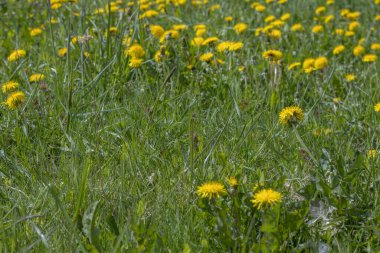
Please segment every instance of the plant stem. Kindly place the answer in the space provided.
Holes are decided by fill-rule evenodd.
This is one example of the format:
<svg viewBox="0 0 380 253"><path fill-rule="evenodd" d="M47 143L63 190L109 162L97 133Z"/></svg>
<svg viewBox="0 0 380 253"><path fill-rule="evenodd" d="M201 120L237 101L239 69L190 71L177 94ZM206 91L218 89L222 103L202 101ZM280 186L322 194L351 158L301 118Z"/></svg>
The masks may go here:
<svg viewBox="0 0 380 253"><path fill-rule="evenodd" d="M297 139L301 145L302 147L307 153L315 165L319 164L318 163L316 159L311 152L304 142L300 136L296 127L293 128L293 129Z"/></svg>

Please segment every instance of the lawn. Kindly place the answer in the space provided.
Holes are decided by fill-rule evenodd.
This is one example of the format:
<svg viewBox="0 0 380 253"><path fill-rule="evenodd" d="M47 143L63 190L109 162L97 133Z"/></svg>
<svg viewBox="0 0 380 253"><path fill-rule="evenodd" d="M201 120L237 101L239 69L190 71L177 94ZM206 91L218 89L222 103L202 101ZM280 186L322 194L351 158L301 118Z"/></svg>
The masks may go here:
<svg viewBox="0 0 380 253"><path fill-rule="evenodd" d="M380 0L374 0L219 0L1 0L0 5L0 82L2 92L0 110L0 252L319 252L380 252L380 62Z"/></svg>

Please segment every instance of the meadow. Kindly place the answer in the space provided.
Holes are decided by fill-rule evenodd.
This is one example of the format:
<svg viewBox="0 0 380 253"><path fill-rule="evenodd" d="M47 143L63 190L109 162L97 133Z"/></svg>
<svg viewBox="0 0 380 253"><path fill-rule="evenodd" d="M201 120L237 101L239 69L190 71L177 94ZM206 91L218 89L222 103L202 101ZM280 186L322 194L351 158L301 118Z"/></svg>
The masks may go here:
<svg viewBox="0 0 380 253"><path fill-rule="evenodd" d="M380 0L117 0L0 0L0 81L1 86L0 127L0 252L261 252L380 252L380 74Z"/></svg>

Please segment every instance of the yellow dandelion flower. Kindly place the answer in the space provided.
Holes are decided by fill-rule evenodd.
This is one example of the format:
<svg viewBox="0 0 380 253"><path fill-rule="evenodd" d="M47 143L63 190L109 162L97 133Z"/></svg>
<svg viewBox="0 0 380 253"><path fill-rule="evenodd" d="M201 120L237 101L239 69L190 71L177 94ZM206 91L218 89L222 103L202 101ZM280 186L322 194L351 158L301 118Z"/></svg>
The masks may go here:
<svg viewBox="0 0 380 253"><path fill-rule="evenodd" d="M220 52L228 51L231 45L231 42L227 41L228 42L222 42L217 45L216 48L217 51Z"/></svg>
<svg viewBox="0 0 380 253"><path fill-rule="evenodd" d="M379 152L378 151L374 149L371 149L367 151L367 154L368 158L372 158L372 159L377 157L377 156Z"/></svg>
<svg viewBox="0 0 380 253"><path fill-rule="evenodd" d="M317 8L315 12L316 15L319 15L325 12L326 12L326 7L325 6L321 6Z"/></svg>
<svg viewBox="0 0 380 253"><path fill-rule="evenodd" d="M229 16L225 17L224 21L228 22L232 22L233 21L233 17L232 16Z"/></svg>
<svg viewBox="0 0 380 253"><path fill-rule="evenodd" d="M193 29L195 30L193 31L201 30L199 29L205 30L206 29L206 25L204 24L196 24L198 25L194 25Z"/></svg>
<svg viewBox="0 0 380 253"><path fill-rule="evenodd" d="M380 101L379 103L375 104L374 108L375 112L380 112Z"/></svg>
<svg viewBox="0 0 380 253"><path fill-rule="evenodd" d="M62 7L62 4L60 3L54 3L56 4L51 4L51 9L58 9Z"/></svg>
<svg viewBox="0 0 380 253"><path fill-rule="evenodd" d="M261 3L258 2L253 2L250 7L253 9Z"/></svg>
<svg viewBox="0 0 380 253"><path fill-rule="evenodd" d="M238 181L236 177L231 177L227 179L228 184L232 187L236 187L238 185Z"/></svg>
<svg viewBox="0 0 380 253"><path fill-rule="evenodd" d="M328 60L327 58L322 56L323 57L319 57L315 59L314 63L314 67L316 70L320 70L325 68L328 64Z"/></svg>
<svg viewBox="0 0 380 253"><path fill-rule="evenodd" d="M356 21L352 21L354 22L350 22L349 25L349 31L355 31L360 25L360 23Z"/></svg>
<svg viewBox="0 0 380 253"><path fill-rule="evenodd" d="M206 45L213 44L219 40L218 37L210 37L206 39L202 42L202 45Z"/></svg>
<svg viewBox="0 0 380 253"><path fill-rule="evenodd" d="M18 83L14 81L10 81L6 82L1 85L3 95L4 94L5 94L9 92L13 91L19 87L19 83Z"/></svg>
<svg viewBox="0 0 380 253"><path fill-rule="evenodd" d="M200 196L202 198L208 198L210 199L219 197L227 193L225 186L218 182L207 182L197 188L196 194Z"/></svg>
<svg viewBox="0 0 380 253"><path fill-rule="evenodd" d="M275 39L281 38L282 33L281 32L281 31L277 29L274 29L267 33L267 35L272 38L276 38Z"/></svg>
<svg viewBox="0 0 380 253"><path fill-rule="evenodd" d="M324 31L324 30L323 26L319 25L317 25L313 27L312 30L313 33L320 33Z"/></svg>
<svg viewBox="0 0 380 253"><path fill-rule="evenodd" d="M279 19L276 20L270 23L271 26L276 27L280 27L285 25L285 22Z"/></svg>
<svg viewBox="0 0 380 253"><path fill-rule="evenodd" d="M65 47L63 48L58 49L57 53L59 57L63 57L67 55L68 49Z"/></svg>
<svg viewBox="0 0 380 253"><path fill-rule="evenodd" d="M193 46L198 47L202 45L204 41L204 38L200 37L196 37L192 39L191 44Z"/></svg>
<svg viewBox="0 0 380 253"><path fill-rule="evenodd" d="M270 61L276 62L280 60L283 56L282 52L278 50L268 50L264 52L263 51L262 55L264 58Z"/></svg>
<svg viewBox="0 0 380 253"><path fill-rule="evenodd" d="M331 22L333 19L334 21L335 16L334 18L334 15L329 15L325 17L324 18L324 22L327 24Z"/></svg>
<svg viewBox="0 0 380 253"><path fill-rule="evenodd" d="M158 12L154 10L148 10L146 11L140 15L139 19L150 18L155 17L159 15L159 12Z"/></svg>
<svg viewBox="0 0 380 253"><path fill-rule="evenodd" d="M173 39L177 39L179 36L179 32L175 30L167 30L167 32L166 30L160 39L161 44L162 43L168 40Z"/></svg>
<svg viewBox="0 0 380 253"><path fill-rule="evenodd" d="M202 37L204 34L205 36L206 30L207 29L199 29L195 31L195 36L200 37Z"/></svg>
<svg viewBox="0 0 380 253"><path fill-rule="evenodd" d="M21 49L13 51L8 57L7 60L10 62L12 62L25 57L26 55L26 51Z"/></svg>
<svg viewBox="0 0 380 253"><path fill-rule="evenodd" d="M288 70L291 70L301 65L301 63L299 62L295 62L293 63L288 66Z"/></svg>
<svg viewBox="0 0 380 253"><path fill-rule="evenodd" d="M267 9L266 8L264 5L258 4L260 5L257 5L254 9L258 12L263 12Z"/></svg>
<svg viewBox="0 0 380 253"><path fill-rule="evenodd" d="M42 33L42 29L38 28L35 28L30 31L30 36L34 37L37 36L41 35Z"/></svg>
<svg viewBox="0 0 380 253"><path fill-rule="evenodd" d="M306 59L305 59L302 66L305 73L310 73L314 70L314 66L315 60L314 58L308 58Z"/></svg>
<svg viewBox="0 0 380 253"><path fill-rule="evenodd" d="M169 52L167 51L165 46L161 46L159 50L155 52L154 58L156 62L161 62L166 58L169 56Z"/></svg>
<svg viewBox="0 0 380 253"><path fill-rule="evenodd" d="M220 4L216 4L212 5L209 9L211 13L212 12L216 10L218 10L222 7L221 6Z"/></svg>
<svg viewBox="0 0 380 253"><path fill-rule="evenodd" d="M78 36L73 36L71 39L71 43L75 45L76 44L78 44Z"/></svg>
<svg viewBox="0 0 380 253"><path fill-rule="evenodd" d="M116 35L118 30L117 27L110 27L109 30L109 34L113 36Z"/></svg>
<svg viewBox="0 0 380 253"><path fill-rule="evenodd" d="M304 28L301 23L297 23L295 24L292 26L291 26L290 30L294 32L297 32L304 31Z"/></svg>
<svg viewBox="0 0 380 253"><path fill-rule="evenodd" d="M266 26L262 29L262 32L268 34L271 30L272 28L273 30L274 26L270 24Z"/></svg>
<svg viewBox="0 0 380 253"><path fill-rule="evenodd" d="M282 194L279 192L275 191L271 189L263 189L254 195L251 201L256 208L260 209L263 207L269 207L276 204L281 202L282 200Z"/></svg>
<svg viewBox="0 0 380 253"><path fill-rule="evenodd" d="M225 61L219 58L217 58L216 61L217 64L224 65L225 63Z"/></svg>
<svg viewBox="0 0 380 253"><path fill-rule="evenodd" d="M143 47L142 46L138 44L135 44L131 46L124 51L125 56L131 56L133 58L141 58L145 55L145 51Z"/></svg>
<svg viewBox="0 0 380 253"><path fill-rule="evenodd" d="M243 48L244 46L245 45L241 42L231 42L228 49L230 52L234 52L239 50Z"/></svg>
<svg viewBox="0 0 380 253"><path fill-rule="evenodd" d="M45 79L45 75L37 73L33 74L29 77L29 82L37 82L41 81Z"/></svg>
<svg viewBox="0 0 380 253"><path fill-rule="evenodd" d="M365 48L363 46L359 45L358 45L354 47L353 52L354 56L358 56L362 55L365 51Z"/></svg>
<svg viewBox="0 0 380 253"><path fill-rule="evenodd" d="M264 19L265 24L266 23L268 23L273 21L277 18L273 15L271 15L267 17Z"/></svg>
<svg viewBox="0 0 380 253"><path fill-rule="evenodd" d="M356 79L356 75L352 74L347 74L345 77L346 81L350 82L355 80Z"/></svg>
<svg viewBox="0 0 380 253"><path fill-rule="evenodd" d="M350 14L350 10L346 9L342 9L340 12L340 14L342 17L346 17L349 12Z"/></svg>
<svg viewBox="0 0 380 253"><path fill-rule="evenodd" d="M345 17L350 20L354 20L358 19L361 15L361 13L357 11L355 12L349 12Z"/></svg>
<svg viewBox="0 0 380 253"><path fill-rule="evenodd" d="M129 67L134 68L138 68L142 65L143 59L139 58L132 57L129 62Z"/></svg>
<svg viewBox="0 0 380 253"><path fill-rule="evenodd" d="M375 43L371 44L371 50L377 51L380 50L380 43Z"/></svg>
<svg viewBox="0 0 380 253"><path fill-rule="evenodd" d="M150 25L150 31L152 35L156 38L160 38L164 33L165 31L163 27L158 25Z"/></svg>
<svg viewBox="0 0 380 253"><path fill-rule="evenodd" d="M188 26L184 24L177 24L172 26L172 30L181 31L188 29Z"/></svg>
<svg viewBox="0 0 380 253"><path fill-rule="evenodd" d="M345 32L344 29L342 29L338 28L340 29L335 29L335 34L340 35L344 35Z"/></svg>
<svg viewBox="0 0 380 253"><path fill-rule="evenodd" d="M23 92L19 91L18 92L14 92L10 94L4 103L4 105L5 105L11 110L17 109L17 107L21 105L25 100L25 95Z"/></svg>
<svg viewBox="0 0 380 253"><path fill-rule="evenodd" d="M52 17L50 21L48 22L51 24L57 24L58 22L58 20Z"/></svg>
<svg viewBox="0 0 380 253"><path fill-rule="evenodd" d="M353 31L346 31L344 34L344 36L349 37L351 37L355 35L355 32Z"/></svg>
<svg viewBox="0 0 380 253"><path fill-rule="evenodd" d="M291 126L295 125L303 120L304 116L303 110L300 107L296 106L289 106L291 107L286 107L280 112L279 117L280 124L281 124L285 126Z"/></svg>
<svg viewBox="0 0 380 253"><path fill-rule="evenodd" d="M239 23L235 25L234 28L234 29L237 34L241 34L245 32L247 30L248 26L247 24L243 23Z"/></svg>
<svg viewBox="0 0 380 253"><path fill-rule="evenodd" d="M105 8L97 8L96 10L95 8L94 14L97 15L101 14L105 12L104 9Z"/></svg>
<svg viewBox="0 0 380 253"><path fill-rule="evenodd" d="M364 55L362 59L363 62L376 62L377 60L377 55L373 54L366 54L368 55Z"/></svg>
<svg viewBox="0 0 380 253"><path fill-rule="evenodd" d="M209 63L213 60L214 56L214 54L210 52L208 53L202 54L199 58L200 61Z"/></svg>
<svg viewBox="0 0 380 253"><path fill-rule="evenodd" d="M360 40L359 38L358 45L361 45L365 43L366 39L365 38L361 38Z"/></svg>
<svg viewBox="0 0 380 253"><path fill-rule="evenodd" d="M286 13L284 14L279 18L283 21L284 21L288 20L291 16L291 14L290 13Z"/></svg>
<svg viewBox="0 0 380 253"><path fill-rule="evenodd" d="M155 61L157 62L161 62L165 55L163 55L161 54L161 50L160 50L156 51L156 52L154 56Z"/></svg>
<svg viewBox="0 0 380 253"><path fill-rule="evenodd" d="M176 6L178 6L186 4L187 1L185 0L172 0L173 4Z"/></svg>
<svg viewBox="0 0 380 253"><path fill-rule="evenodd" d="M255 31L255 36L259 36L262 32L263 34L263 28L262 27L258 27Z"/></svg>
<svg viewBox="0 0 380 253"><path fill-rule="evenodd" d="M197 24L199 25L195 25L194 28L195 33L197 37L202 37L206 32L206 25L202 24Z"/></svg>
<svg viewBox="0 0 380 253"><path fill-rule="evenodd" d="M333 53L334 55L338 55L340 54L345 50L345 46L343 45L339 45L337 46L333 49Z"/></svg>

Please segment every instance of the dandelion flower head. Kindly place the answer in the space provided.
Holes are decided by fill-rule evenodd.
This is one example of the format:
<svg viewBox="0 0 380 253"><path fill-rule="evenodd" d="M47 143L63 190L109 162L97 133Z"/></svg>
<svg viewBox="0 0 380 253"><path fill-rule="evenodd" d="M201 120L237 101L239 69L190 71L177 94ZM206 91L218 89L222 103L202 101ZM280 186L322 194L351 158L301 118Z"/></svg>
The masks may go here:
<svg viewBox="0 0 380 253"><path fill-rule="evenodd" d="M302 121L304 117L304 115L303 111L300 107L296 106L285 107L280 113L279 116L280 125L281 124L285 126L292 126Z"/></svg>
<svg viewBox="0 0 380 253"><path fill-rule="evenodd" d="M45 75L37 73L36 74L32 74L29 78L29 80L32 84L32 82L37 82L41 81L45 79Z"/></svg>
<svg viewBox="0 0 380 253"><path fill-rule="evenodd" d="M58 49L58 52L57 53L59 57L63 57L66 56L66 55L68 51L69 50L65 47L63 48Z"/></svg>
<svg viewBox="0 0 380 253"><path fill-rule="evenodd" d="M378 104L375 104L374 108L375 112L380 112L380 102L376 103Z"/></svg>
<svg viewBox="0 0 380 253"><path fill-rule="evenodd" d="M232 187L236 187L238 185L238 181L236 177L231 177L227 179L228 184Z"/></svg>
<svg viewBox="0 0 380 253"><path fill-rule="evenodd" d="M5 94L11 91L13 91L19 87L19 83L18 83L14 81L9 81L7 82L6 82L1 85L2 93Z"/></svg>
<svg viewBox="0 0 380 253"><path fill-rule="evenodd" d="M142 46L138 44L135 44L131 46L125 51L125 55L130 56L133 58L141 58L145 55L145 51L143 47Z"/></svg>
<svg viewBox="0 0 380 253"><path fill-rule="evenodd" d="M364 55L362 59L363 62L376 62L377 60L377 55L373 54L366 54L368 55Z"/></svg>
<svg viewBox="0 0 380 253"><path fill-rule="evenodd" d="M129 67L134 68L139 68L142 64L143 60L140 58L138 58L132 57L129 63Z"/></svg>
<svg viewBox="0 0 380 253"><path fill-rule="evenodd" d="M270 50L263 52L262 56L266 59L272 61L276 62L280 60L283 56L282 52L278 50Z"/></svg>
<svg viewBox="0 0 380 253"><path fill-rule="evenodd" d="M21 105L25 100L25 95L23 92L19 91L18 91L10 94L4 103L9 109L13 110L17 109L17 107Z"/></svg>
<svg viewBox="0 0 380 253"><path fill-rule="evenodd" d="M320 70L325 68L328 64L328 60L327 58L322 56L323 57L319 57L315 59L314 63L314 67L316 70Z"/></svg>
<svg viewBox="0 0 380 253"><path fill-rule="evenodd" d="M210 52L208 53L202 54L199 58L200 61L209 63L210 62L211 62L214 56L214 54Z"/></svg>
<svg viewBox="0 0 380 253"><path fill-rule="evenodd" d="M279 192L275 191L271 189L264 189L255 194L254 195L251 201L255 207L256 207L259 209L266 206L271 206L282 201L282 194Z"/></svg>
<svg viewBox="0 0 380 253"><path fill-rule="evenodd" d="M8 57L7 60L10 62L12 62L25 57L26 55L26 51L21 49L13 51Z"/></svg>
<svg viewBox="0 0 380 253"><path fill-rule="evenodd" d="M217 182L208 182L198 187L198 188L196 192L201 198L208 198L210 199L219 197L227 192L225 188L221 183Z"/></svg>

